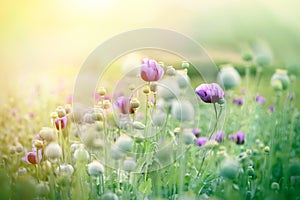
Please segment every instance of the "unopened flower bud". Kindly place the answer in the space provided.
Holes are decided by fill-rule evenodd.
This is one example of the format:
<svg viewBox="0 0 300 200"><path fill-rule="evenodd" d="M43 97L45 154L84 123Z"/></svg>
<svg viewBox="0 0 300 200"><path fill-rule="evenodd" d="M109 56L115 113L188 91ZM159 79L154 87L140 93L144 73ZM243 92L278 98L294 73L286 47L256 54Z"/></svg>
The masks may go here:
<svg viewBox="0 0 300 200"><path fill-rule="evenodd" d="M167 66L166 69L166 74L170 76L175 76L176 75L176 71L173 66Z"/></svg>
<svg viewBox="0 0 300 200"><path fill-rule="evenodd" d="M255 171L254 170L252 166L248 166L247 172L248 176L252 176L250 177L254 176Z"/></svg>
<svg viewBox="0 0 300 200"><path fill-rule="evenodd" d="M272 182L271 187L272 190L279 190L280 189L280 185L276 182Z"/></svg>
<svg viewBox="0 0 300 200"><path fill-rule="evenodd" d="M189 67L189 63L186 61L182 61L182 65L181 65L183 69L188 69Z"/></svg>
<svg viewBox="0 0 300 200"><path fill-rule="evenodd" d="M50 116L52 119L56 119L58 117L58 113L56 112L51 112Z"/></svg>
<svg viewBox="0 0 300 200"><path fill-rule="evenodd" d="M39 140L35 140L34 142L34 146L38 149L42 149L44 144L43 141Z"/></svg>
<svg viewBox="0 0 300 200"><path fill-rule="evenodd" d="M157 91L157 82L151 82L150 85L150 91L154 93L158 92Z"/></svg>
<svg viewBox="0 0 300 200"><path fill-rule="evenodd" d="M269 154L270 150L270 147L269 146L265 146L264 149L265 154Z"/></svg>
<svg viewBox="0 0 300 200"><path fill-rule="evenodd" d="M140 103L138 99L136 98L134 98L130 100L130 106L135 109L139 107L140 105Z"/></svg>
<svg viewBox="0 0 300 200"><path fill-rule="evenodd" d="M66 111L65 110L62 106L58 106L56 109L56 111L58 115L59 118L61 118L65 116L66 115Z"/></svg>
<svg viewBox="0 0 300 200"><path fill-rule="evenodd" d="M149 95L150 90L149 86L144 86L143 91L143 93L147 95L148 93Z"/></svg>
<svg viewBox="0 0 300 200"><path fill-rule="evenodd" d="M100 96L104 96L106 93L106 89L104 87L100 87L98 91L98 93Z"/></svg>
<svg viewBox="0 0 300 200"><path fill-rule="evenodd" d="M109 109L111 106L111 102L108 100L104 100L103 103L103 108L105 109Z"/></svg>

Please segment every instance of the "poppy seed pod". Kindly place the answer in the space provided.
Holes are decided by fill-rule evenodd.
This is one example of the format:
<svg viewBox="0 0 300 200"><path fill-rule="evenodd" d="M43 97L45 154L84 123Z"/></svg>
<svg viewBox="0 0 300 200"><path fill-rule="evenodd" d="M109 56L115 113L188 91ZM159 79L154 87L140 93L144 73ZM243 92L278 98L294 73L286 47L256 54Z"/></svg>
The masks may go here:
<svg viewBox="0 0 300 200"><path fill-rule="evenodd" d="M103 200L119 200L118 196L116 194L109 192L107 193L106 193L100 198Z"/></svg>
<svg viewBox="0 0 300 200"><path fill-rule="evenodd" d="M98 176L104 173L104 167L101 163L97 161L94 161L88 164L88 174L91 176Z"/></svg>
<svg viewBox="0 0 300 200"><path fill-rule="evenodd" d="M74 170L73 166L69 164L63 164L58 167L57 168L55 172L57 175L67 176L71 176L73 174Z"/></svg>
<svg viewBox="0 0 300 200"><path fill-rule="evenodd" d="M220 71L219 71L217 79L219 84L222 86L224 86L225 89L232 89L238 85L240 84L240 75L236 69L233 66L229 65L223 65Z"/></svg>
<svg viewBox="0 0 300 200"><path fill-rule="evenodd" d="M39 135L40 137L47 142L49 142L54 141L56 136L55 137L55 133L53 129L48 127L44 127L40 130Z"/></svg>
<svg viewBox="0 0 300 200"><path fill-rule="evenodd" d="M134 159L132 158L126 158L123 163L123 169L128 172L129 172L133 171L136 167L137 165Z"/></svg>
<svg viewBox="0 0 300 200"><path fill-rule="evenodd" d="M192 131L184 131L183 134L183 142L187 145L191 144L195 140L195 136Z"/></svg>
<svg viewBox="0 0 300 200"><path fill-rule="evenodd" d="M278 87L280 81L281 85L282 90L286 90L288 87L290 82L289 78L287 74L287 70L277 69L275 73L273 75L271 79L271 86L272 86L274 90L278 90Z"/></svg>
<svg viewBox="0 0 300 200"><path fill-rule="evenodd" d="M133 145L133 141L130 137L126 136L121 136L117 139L116 144L116 146L121 150L126 152L127 151L131 151Z"/></svg>
<svg viewBox="0 0 300 200"><path fill-rule="evenodd" d="M59 159L62 155L62 150L60 146L59 145L59 144L52 142L53 143L48 144L45 149L45 156L51 160Z"/></svg>
<svg viewBox="0 0 300 200"><path fill-rule="evenodd" d="M237 162L233 160L227 159L225 160L221 163L220 171L220 175L224 177L225 178L230 179L234 179L237 175L239 171L239 166Z"/></svg>
<svg viewBox="0 0 300 200"><path fill-rule="evenodd" d="M190 121L194 120L194 108L190 101L184 100L180 100L182 101L173 101L172 105L171 110L172 117L180 121Z"/></svg>

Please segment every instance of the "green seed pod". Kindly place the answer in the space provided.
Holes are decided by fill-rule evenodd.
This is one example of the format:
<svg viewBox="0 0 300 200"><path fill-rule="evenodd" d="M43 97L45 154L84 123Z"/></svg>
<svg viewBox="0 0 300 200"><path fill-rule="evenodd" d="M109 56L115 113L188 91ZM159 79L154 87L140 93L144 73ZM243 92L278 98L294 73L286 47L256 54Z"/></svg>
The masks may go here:
<svg viewBox="0 0 300 200"><path fill-rule="evenodd" d="M123 163L123 169L128 172L129 172L133 171L136 167L137 165L134 159L132 158L126 158Z"/></svg>
<svg viewBox="0 0 300 200"><path fill-rule="evenodd" d="M116 146L122 151L131 151L133 144L133 142L131 138L127 136L121 136L117 139L116 144Z"/></svg>
<svg viewBox="0 0 300 200"><path fill-rule="evenodd" d="M193 133L191 132L193 131L184 131L183 134L183 142L187 145L192 144L195 139L195 137Z"/></svg>
<svg viewBox="0 0 300 200"><path fill-rule="evenodd" d="M228 64L229 65L224 65L220 66L221 68L221 70L219 71L217 79L219 84L227 89L231 89L235 87L240 84L240 75L238 72L232 65Z"/></svg>
<svg viewBox="0 0 300 200"><path fill-rule="evenodd" d="M281 82L282 88L282 90L286 90L288 87L290 82L289 78L287 74L288 73L287 70L277 69L275 73L273 75L271 79L271 85L275 90L277 89L276 86L278 87L278 81Z"/></svg>
<svg viewBox="0 0 300 200"><path fill-rule="evenodd" d="M238 163L234 160L227 159L225 160L221 163L220 174L222 176L225 178L230 179L234 179L237 175L239 171L239 167Z"/></svg>
<svg viewBox="0 0 300 200"><path fill-rule="evenodd" d="M96 161L92 161L92 162L88 164L88 174L91 176L97 176L95 177L99 176L104 173L104 167L100 162Z"/></svg>
<svg viewBox="0 0 300 200"><path fill-rule="evenodd" d="M100 198L103 200L119 200L118 196L116 194L109 192L107 193L106 193Z"/></svg>

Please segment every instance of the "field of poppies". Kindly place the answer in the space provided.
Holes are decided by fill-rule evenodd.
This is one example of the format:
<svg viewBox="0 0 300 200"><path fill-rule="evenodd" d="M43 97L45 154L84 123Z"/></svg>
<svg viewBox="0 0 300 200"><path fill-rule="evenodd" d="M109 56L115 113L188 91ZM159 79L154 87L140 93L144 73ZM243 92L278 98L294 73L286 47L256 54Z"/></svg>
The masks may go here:
<svg viewBox="0 0 300 200"><path fill-rule="evenodd" d="M229 61L218 66L219 70L214 82L207 82L194 80L192 65L186 61L170 67L167 62L159 62L152 58L137 59L139 70L132 79L139 80L139 85L122 83L114 90L99 85L95 93L91 95L94 103L93 107L73 106L72 95L65 95L70 92L49 94L41 93L42 88L33 88L27 99L16 94L11 96L1 110L0 123L0 156L0 199L73 199L130 200L151 199L155 200L180 199L184 200L205 199L245 199L249 200L272 199L300 199L300 114L297 107L295 94L297 74L283 66L278 69L269 67L270 63L263 59L259 59L248 54L243 56L243 64L237 67ZM270 68L273 75L261 72Z"/></svg>

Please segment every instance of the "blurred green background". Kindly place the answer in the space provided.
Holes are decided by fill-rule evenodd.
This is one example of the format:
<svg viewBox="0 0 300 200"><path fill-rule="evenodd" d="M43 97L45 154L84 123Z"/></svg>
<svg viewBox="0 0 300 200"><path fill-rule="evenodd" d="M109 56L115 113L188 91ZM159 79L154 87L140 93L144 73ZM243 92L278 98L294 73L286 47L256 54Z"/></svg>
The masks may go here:
<svg viewBox="0 0 300 200"><path fill-rule="evenodd" d="M17 88L24 91L29 90L31 83L38 84L42 87L50 90L63 84L64 88L72 89L77 74L82 64L91 52L102 42L116 34L134 29L148 27L165 28L177 31L193 38L203 46L209 55L216 63L231 62L237 65L242 64L241 53L250 52L256 48L256 44L261 44L272 58L272 62L268 73L273 73L272 68L279 67L293 66L294 71L299 71L300 55L300 28L299 24L300 14L299 9L300 5L299 1L293 0L284 1L252 0L239 1L235 0L190 1L168 0L163 1L113 0L68 0L62 1L56 0L50 1L28 0L20 1L13 0L0 2L0 57L1 75L0 88L3 94L14 94ZM0 103L6 96L1 95Z"/></svg>

